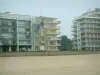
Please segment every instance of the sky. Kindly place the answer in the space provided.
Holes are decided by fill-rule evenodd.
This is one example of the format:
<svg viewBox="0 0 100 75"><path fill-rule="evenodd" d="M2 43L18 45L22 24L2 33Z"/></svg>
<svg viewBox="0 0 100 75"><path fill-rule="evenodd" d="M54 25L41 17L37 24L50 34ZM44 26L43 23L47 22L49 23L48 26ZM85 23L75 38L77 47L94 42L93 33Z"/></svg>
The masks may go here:
<svg viewBox="0 0 100 75"><path fill-rule="evenodd" d="M17 14L25 14L35 16L40 16L42 13L42 16L54 17L58 18L58 21L61 21L60 28L61 35L67 35L68 38L72 38L71 33L72 35L71 28L72 30L71 26L73 25L72 20L73 20L77 17L89 10L89 8L93 9L96 8L100 8L100 0L0 0L0 12L9 12Z"/></svg>

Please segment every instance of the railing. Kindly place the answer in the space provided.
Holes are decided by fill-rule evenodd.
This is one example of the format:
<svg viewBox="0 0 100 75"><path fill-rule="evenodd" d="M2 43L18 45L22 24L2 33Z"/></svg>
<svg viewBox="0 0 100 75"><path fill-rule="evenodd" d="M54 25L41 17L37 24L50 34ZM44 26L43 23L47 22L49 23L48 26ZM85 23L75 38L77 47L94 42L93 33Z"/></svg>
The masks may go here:
<svg viewBox="0 0 100 75"><path fill-rule="evenodd" d="M42 22L45 24L59 24L59 21L55 21L53 22Z"/></svg>
<svg viewBox="0 0 100 75"><path fill-rule="evenodd" d="M100 38L100 36L81 36L81 38Z"/></svg>
<svg viewBox="0 0 100 75"><path fill-rule="evenodd" d="M61 46L61 44L47 44L47 46Z"/></svg>
<svg viewBox="0 0 100 75"><path fill-rule="evenodd" d="M45 27L43 28L50 29L54 29L59 30L61 28L59 27Z"/></svg>
<svg viewBox="0 0 100 75"><path fill-rule="evenodd" d="M61 40L61 38L53 37L52 37L47 40Z"/></svg>
<svg viewBox="0 0 100 75"><path fill-rule="evenodd" d="M73 25L70 27L74 28L77 28L77 25Z"/></svg>
<svg viewBox="0 0 100 75"><path fill-rule="evenodd" d="M95 28L100 28L100 26L89 26L91 27L87 26L80 26L80 28L90 28L88 29Z"/></svg>
<svg viewBox="0 0 100 75"><path fill-rule="evenodd" d="M53 34L57 35L61 33L59 32L48 32L45 34Z"/></svg>
<svg viewBox="0 0 100 75"><path fill-rule="evenodd" d="M83 30L85 31L81 31L81 33L100 33L100 31L89 31Z"/></svg>
<svg viewBox="0 0 100 75"><path fill-rule="evenodd" d="M72 40L77 40L77 38L73 38Z"/></svg>
<svg viewBox="0 0 100 75"><path fill-rule="evenodd" d="M95 23L100 24L100 21L80 21L77 23L90 23L94 24L92 23L97 24Z"/></svg>
<svg viewBox="0 0 100 75"><path fill-rule="evenodd" d="M77 42L73 42L73 44L77 44Z"/></svg>
<svg viewBox="0 0 100 75"><path fill-rule="evenodd" d="M74 36L77 36L77 33L73 33L70 35Z"/></svg>
<svg viewBox="0 0 100 75"><path fill-rule="evenodd" d="M70 31L77 32L77 29L73 29Z"/></svg>

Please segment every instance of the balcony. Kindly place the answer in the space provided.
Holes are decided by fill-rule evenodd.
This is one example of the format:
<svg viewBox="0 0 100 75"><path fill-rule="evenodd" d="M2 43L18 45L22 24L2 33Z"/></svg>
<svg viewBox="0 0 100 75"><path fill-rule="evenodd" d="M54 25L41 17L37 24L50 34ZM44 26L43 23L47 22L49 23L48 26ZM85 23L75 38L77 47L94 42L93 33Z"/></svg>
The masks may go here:
<svg viewBox="0 0 100 75"><path fill-rule="evenodd" d="M83 35L85 36L81 36L81 38L100 38L99 36L87 36Z"/></svg>
<svg viewBox="0 0 100 75"><path fill-rule="evenodd" d="M61 28L59 27L43 27L46 29L58 30Z"/></svg>
<svg viewBox="0 0 100 75"><path fill-rule="evenodd" d="M77 36L77 33L73 33L70 35L74 36Z"/></svg>
<svg viewBox="0 0 100 75"><path fill-rule="evenodd" d="M70 31L74 32L77 32L77 29L73 29Z"/></svg>
<svg viewBox="0 0 100 75"><path fill-rule="evenodd" d="M73 42L73 44L77 44L77 42Z"/></svg>
<svg viewBox="0 0 100 75"><path fill-rule="evenodd" d="M50 17L40 16L39 18L43 20L47 19L51 19L54 20L58 18Z"/></svg>
<svg viewBox="0 0 100 75"><path fill-rule="evenodd" d="M100 24L100 21L80 21L77 23L89 23L92 24L90 23L95 24Z"/></svg>
<svg viewBox="0 0 100 75"><path fill-rule="evenodd" d="M44 24L48 24L52 25L56 24L60 24L60 21L55 21L51 22L43 22Z"/></svg>
<svg viewBox="0 0 100 75"><path fill-rule="evenodd" d="M61 46L61 44L47 44L47 46Z"/></svg>
<svg viewBox="0 0 100 75"><path fill-rule="evenodd" d="M70 27L74 28L77 28L77 25L73 25Z"/></svg>
<svg viewBox="0 0 100 75"><path fill-rule="evenodd" d="M80 32L83 33L100 33L100 31L91 31L93 30L89 31L85 30Z"/></svg>
<svg viewBox="0 0 100 75"><path fill-rule="evenodd" d="M75 37L71 40L77 40L77 38Z"/></svg>
<svg viewBox="0 0 100 75"><path fill-rule="evenodd" d="M74 46L73 49L78 49L78 47L76 46Z"/></svg>
<svg viewBox="0 0 100 75"><path fill-rule="evenodd" d="M48 38L48 40L61 40L61 38L55 37L52 37Z"/></svg>
<svg viewBox="0 0 100 75"><path fill-rule="evenodd" d="M89 29L94 28L100 28L100 26L89 26L91 27L87 26L82 26L79 28L91 28Z"/></svg>
<svg viewBox="0 0 100 75"><path fill-rule="evenodd" d="M47 31L46 34L51 35L59 35L61 33L59 32L51 32Z"/></svg>

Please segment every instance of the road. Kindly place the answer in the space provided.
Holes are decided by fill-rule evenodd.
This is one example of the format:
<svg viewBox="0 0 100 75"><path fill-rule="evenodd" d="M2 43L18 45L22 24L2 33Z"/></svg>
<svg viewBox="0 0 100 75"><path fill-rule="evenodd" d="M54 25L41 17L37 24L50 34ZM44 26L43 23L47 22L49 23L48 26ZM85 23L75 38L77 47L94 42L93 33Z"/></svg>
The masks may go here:
<svg viewBox="0 0 100 75"><path fill-rule="evenodd" d="M77 55L61 56L37 56L21 57L0 57L0 75L100 75L100 54L90 54L88 55Z"/></svg>

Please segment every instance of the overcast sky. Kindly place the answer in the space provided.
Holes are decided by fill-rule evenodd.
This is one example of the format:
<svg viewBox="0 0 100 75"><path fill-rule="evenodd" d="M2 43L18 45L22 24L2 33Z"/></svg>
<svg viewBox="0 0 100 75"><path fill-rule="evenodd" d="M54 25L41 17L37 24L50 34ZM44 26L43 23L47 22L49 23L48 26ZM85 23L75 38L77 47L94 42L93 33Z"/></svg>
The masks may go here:
<svg viewBox="0 0 100 75"><path fill-rule="evenodd" d="M89 8L99 8L100 6L100 0L0 0L0 12L9 12L19 14L26 14L36 16L40 16L42 11L42 15L45 16L55 17L59 19L58 20L62 21L61 22L60 26L61 30L60 30L62 35L67 35L70 39L71 37L71 30L72 20L76 17L87 11L88 11Z"/></svg>

